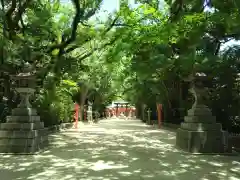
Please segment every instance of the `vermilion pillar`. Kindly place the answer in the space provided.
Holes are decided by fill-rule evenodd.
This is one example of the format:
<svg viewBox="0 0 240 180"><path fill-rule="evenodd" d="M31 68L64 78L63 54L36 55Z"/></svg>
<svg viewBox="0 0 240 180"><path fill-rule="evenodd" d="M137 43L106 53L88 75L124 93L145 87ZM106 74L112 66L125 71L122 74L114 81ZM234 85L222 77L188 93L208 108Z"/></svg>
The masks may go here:
<svg viewBox="0 0 240 180"><path fill-rule="evenodd" d="M79 106L76 102L75 104L75 127L77 130L78 126L78 122L79 110Z"/></svg>
<svg viewBox="0 0 240 180"><path fill-rule="evenodd" d="M116 104L116 110L115 114L116 112L116 117L118 117L119 108L119 104Z"/></svg>

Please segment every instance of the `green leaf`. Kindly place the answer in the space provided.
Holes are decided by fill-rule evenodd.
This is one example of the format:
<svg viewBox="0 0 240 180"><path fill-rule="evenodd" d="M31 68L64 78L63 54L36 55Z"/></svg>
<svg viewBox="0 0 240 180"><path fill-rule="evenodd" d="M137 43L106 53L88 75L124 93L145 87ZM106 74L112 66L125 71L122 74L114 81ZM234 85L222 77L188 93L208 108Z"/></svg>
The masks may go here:
<svg viewBox="0 0 240 180"><path fill-rule="evenodd" d="M62 80L63 84L68 85L72 87L77 87L77 83L71 80Z"/></svg>

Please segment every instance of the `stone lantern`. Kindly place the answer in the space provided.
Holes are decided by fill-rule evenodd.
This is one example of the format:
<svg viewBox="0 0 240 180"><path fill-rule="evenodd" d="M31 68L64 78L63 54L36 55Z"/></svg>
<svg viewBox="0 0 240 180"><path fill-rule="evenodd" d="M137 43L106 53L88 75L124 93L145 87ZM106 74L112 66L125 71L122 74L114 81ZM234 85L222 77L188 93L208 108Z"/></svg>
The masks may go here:
<svg viewBox="0 0 240 180"><path fill-rule="evenodd" d="M35 74L32 73L32 68L30 64L28 63L27 62L24 66L23 70L24 71L16 75L12 75L11 78L14 83L15 88L14 89L20 94L21 100L20 104L17 106L20 108L30 108L32 107L29 101L30 96L31 96L34 94L36 86L36 78ZM35 115L36 115L36 113L32 114Z"/></svg>
<svg viewBox="0 0 240 180"><path fill-rule="evenodd" d="M132 118L136 119L136 108L134 106L132 109Z"/></svg>
<svg viewBox="0 0 240 180"><path fill-rule="evenodd" d="M212 115L211 111L204 103L204 98L206 95L207 90L203 83L207 80L207 76L203 73L197 73L191 80L191 86L190 91L193 95L195 101L191 108L188 112L187 116L184 117L184 121L180 127L177 131L176 138L176 146L179 148L189 152L196 153L225 153L224 135L226 133L222 131L221 123L216 123L216 118Z"/></svg>
<svg viewBox="0 0 240 180"><path fill-rule="evenodd" d="M40 116L37 115L36 109L32 108L31 104L29 101L29 97L34 94L36 85L36 76L30 72L32 72L32 68L30 64L26 63L22 72L16 75L11 76L12 81L14 82L15 90L19 93L21 97L21 101L16 108L12 110L11 116L8 116L6 123L2 123L0 126L0 153L35 153L48 144L47 131L44 127L44 123L40 121Z"/></svg>

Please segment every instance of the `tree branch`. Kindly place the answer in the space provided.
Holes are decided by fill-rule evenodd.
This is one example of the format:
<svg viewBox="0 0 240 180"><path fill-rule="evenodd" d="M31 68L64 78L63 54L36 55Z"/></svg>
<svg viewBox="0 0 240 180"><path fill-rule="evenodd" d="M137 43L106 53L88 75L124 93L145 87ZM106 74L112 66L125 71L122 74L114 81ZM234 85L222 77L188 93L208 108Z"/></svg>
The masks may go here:
<svg viewBox="0 0 240 180"><path fill-rule="evenodd" d="M24 13L31 2L33 0L26 0L23 4L22 6L21 4L21 0L19 0L19 7L17 12L15 16L14 18L13 16L13 22L14 22L16 27L18 26L18 22L22 19L23 12Z"/></svg>
<svg viewBox="0 0 240 180"><path fill-rule="evenodd" d="M115 24L119 18L119 15L117 15L109 26L104 32L104 34L105 34L112 29L112 28Z"/></svg>
<svg viewBox="0 0 240 180"><path fill-rule="evenodd" d="M101 50L109 45L111 45L117 40L120 35L118 36L114 36L116 37L109 42L104 44L102 47L98 48L93 48L90 52L81 54L81 55L77 57L79 61L83 60L88 57L92 55L95 51L100 50Z"/></svg>
<svg viewBox="0 0 240 180"><path fill-rule="evenodd" d="M106 29L102 34L101 36L105 36L105 34L111 30L114 26L116 21L117 21L119 16L115 17L115 18L112 22ZM70 53L72 51L79 47L79 45L75 44L77 45L74 45L71 47L62 52L62 54ZM81 46L86 43L91 41L92 39L93 41L93 38L89 38L87 39L83 42ZM91 52L90 56L92 54Z"/></svg>
<svg viewBox="0 0 240 180"><path fill-rule="evenodd" d="M84 9L80 8L80 4L79 0L72 0L73 5L74 4L76 11L72 24L72 29L70 38L69 38L65 41L64 41L59 44L58 44L51 46L47 52L48 53L49 53L56 49L64 49L65 47L76 39L76 34L77 28L81 18L82 18L84 13Z"/></svg>
<svg viewBox="0 0 240 180"><path fill-rule="evenodd" d="M11 6L10 7L7 11L5 16L7 28L9 33L9 39L12 39L14 34L14 24L12 19L12 15L14 12L16 8L16 4L17 4L16 0L12 0Z"/></svg>

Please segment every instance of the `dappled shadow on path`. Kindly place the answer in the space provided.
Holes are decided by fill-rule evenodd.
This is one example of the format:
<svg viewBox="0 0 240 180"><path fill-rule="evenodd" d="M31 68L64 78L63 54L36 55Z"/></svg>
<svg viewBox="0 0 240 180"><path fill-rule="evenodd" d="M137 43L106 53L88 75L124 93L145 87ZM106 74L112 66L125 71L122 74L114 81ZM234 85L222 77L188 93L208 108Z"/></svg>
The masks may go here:
<svg viewBox="0 0 240 180"><path fill-rule="evenodd" d="M185 180L189 179L196 180L235 180L240 179L240 158L237 156L219 156L191 155L182 152L174 148L175 138L175 133L165 130L155 130L142 124L136 120L109 120L100 122L98 125L83 127L77 130L68 130L51 136L52 147L48 150L38 155L30 156L0 156L0 171L1 179L6 180L53 180L57 179L62 180L72 180L77 179L90 180L135 180L154 180L152 179L160 180Z"/></svg>

